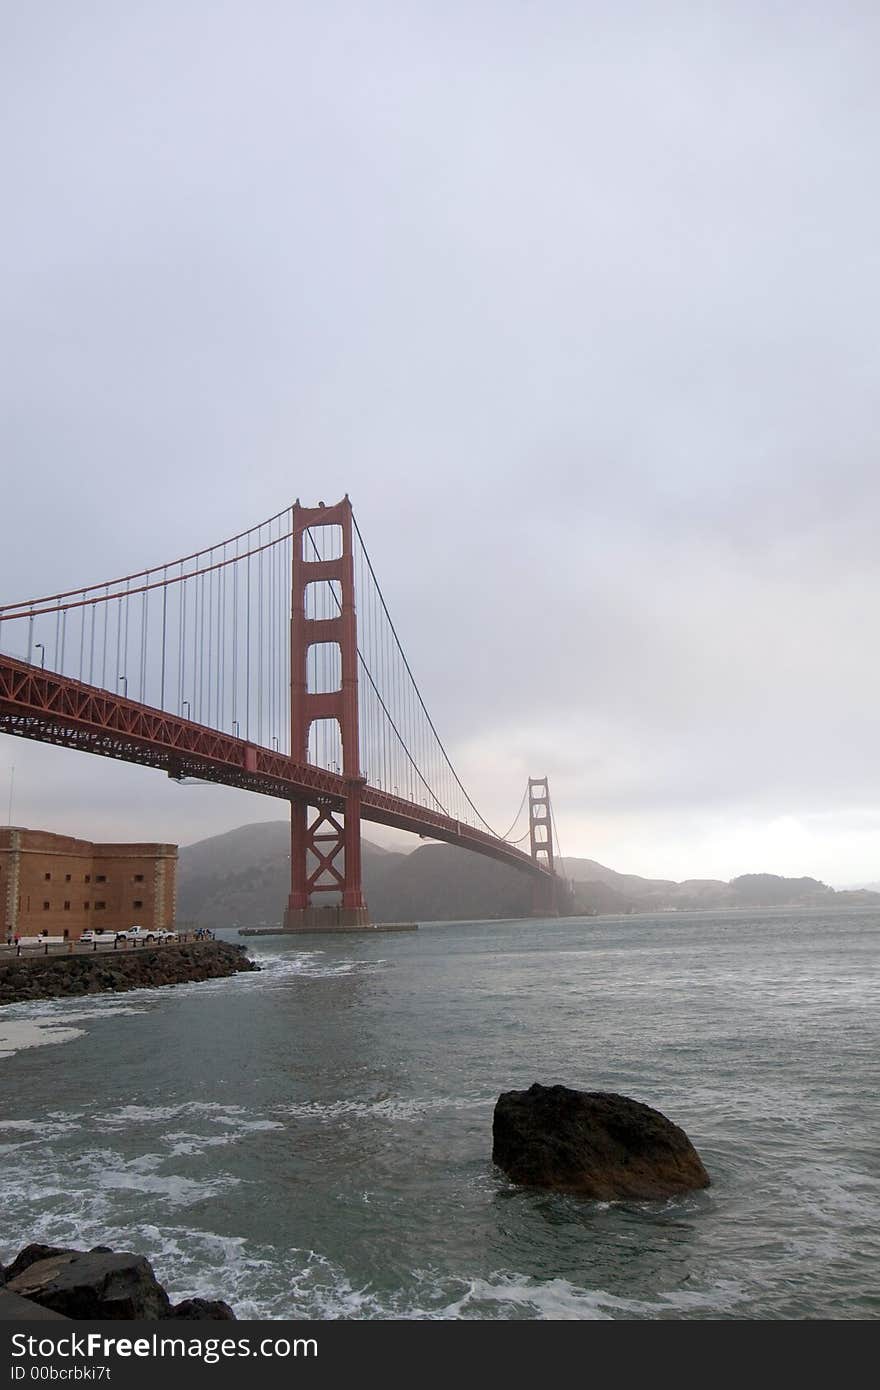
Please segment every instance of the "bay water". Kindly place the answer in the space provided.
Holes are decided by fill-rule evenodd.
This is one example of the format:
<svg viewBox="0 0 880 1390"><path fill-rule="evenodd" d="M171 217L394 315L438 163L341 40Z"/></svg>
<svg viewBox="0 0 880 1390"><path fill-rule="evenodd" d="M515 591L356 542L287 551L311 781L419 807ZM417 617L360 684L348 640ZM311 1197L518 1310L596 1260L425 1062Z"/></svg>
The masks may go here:
<svg viewBox="0 0 880 1390"><path fill-rule="evenodd" d="M880 1312L880 1062L877 913L852 911L699 914L423 925L417 933L247 940L260 973L158 990L7 1006L0 1010L2 1261L30 1241L130 1249L147 1255L174 1299L193 1294L224 1297L243 1318L692 1319L875 1318ZM605 1202L517 1189L491 1164L491 1116L498 1092L536 1082L622 1092L659 1109L688 1132L713 1177L710 1189L663 1202Z"/></svg>

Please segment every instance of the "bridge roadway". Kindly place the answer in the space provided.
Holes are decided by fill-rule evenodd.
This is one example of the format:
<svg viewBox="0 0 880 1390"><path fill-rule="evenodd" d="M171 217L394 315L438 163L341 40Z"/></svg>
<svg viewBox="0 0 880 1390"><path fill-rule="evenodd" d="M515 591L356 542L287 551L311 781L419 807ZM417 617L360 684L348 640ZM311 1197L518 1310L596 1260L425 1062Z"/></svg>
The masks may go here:
<svg viewBox="0 0 880 1390"><path fill-rule="evenodd" d="M0 653L0 732L157 768L174 778L194 777L292 801L297 800L343 812L352 786L350 779L278 752L10 657ZM525 852L477 828L361 781L356 784L360 789L362 819L462 847L506 863L544 881L553 876Z"/></svg>

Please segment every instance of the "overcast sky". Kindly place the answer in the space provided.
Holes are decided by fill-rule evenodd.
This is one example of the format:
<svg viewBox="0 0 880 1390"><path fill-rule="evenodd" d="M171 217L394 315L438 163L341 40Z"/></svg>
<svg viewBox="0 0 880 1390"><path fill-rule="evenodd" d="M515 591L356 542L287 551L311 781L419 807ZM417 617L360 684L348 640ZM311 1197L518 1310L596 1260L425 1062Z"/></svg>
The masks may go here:
<svg viewBox="0 0 880 1390"><path fill-rule="evenodd" d="M3 7L0 32L2 529L0 602L18 600L169 560L261 520L295 499L335 501L348 490L411 664L464 782L490 822L510 822L527 775L549 775L564 851L644 875L726 877L750 870L814 874L838 885L880 879L880 782L878 604L880 197L877 180L880 12L874 3L563 3L151 0L150 4L28 2ZM93 837L190 840L284 812L280 803L223 788L180 788L154 772L0 736L1 819L15 764L14 822Z"/></svg>

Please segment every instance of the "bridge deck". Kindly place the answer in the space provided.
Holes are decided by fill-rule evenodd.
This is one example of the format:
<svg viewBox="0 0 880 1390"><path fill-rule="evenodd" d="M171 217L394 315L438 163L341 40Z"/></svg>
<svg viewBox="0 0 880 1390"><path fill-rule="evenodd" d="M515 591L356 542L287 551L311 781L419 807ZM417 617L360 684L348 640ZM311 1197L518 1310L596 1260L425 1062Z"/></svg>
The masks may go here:
<svg viewBox="0 0 880 1390"><path fill-rule="evenodd" d="M343 776L135 701L0 654L0 732L76 749L162 770L174 778L194 777L292 801L301 801L343 811L351 783ZM468 824L362 782L361 809L362 819L472 850L546 881L553 874L518 848Z"/></svg>

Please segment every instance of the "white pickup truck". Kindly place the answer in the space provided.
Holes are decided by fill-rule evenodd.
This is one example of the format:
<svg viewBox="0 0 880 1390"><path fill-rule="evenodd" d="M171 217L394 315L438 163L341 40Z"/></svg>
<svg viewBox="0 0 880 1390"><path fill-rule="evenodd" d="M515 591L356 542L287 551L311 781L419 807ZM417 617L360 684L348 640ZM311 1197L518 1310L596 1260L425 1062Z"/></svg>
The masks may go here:
<svg viewBox="0 0 880 1390"><path fill-rule="evenodd" d="M142 942L164 942L177 940L176 933L165 929L148 929L139 925L135 925L130 928L116 933L116 939L121 941Z"/></svg>

